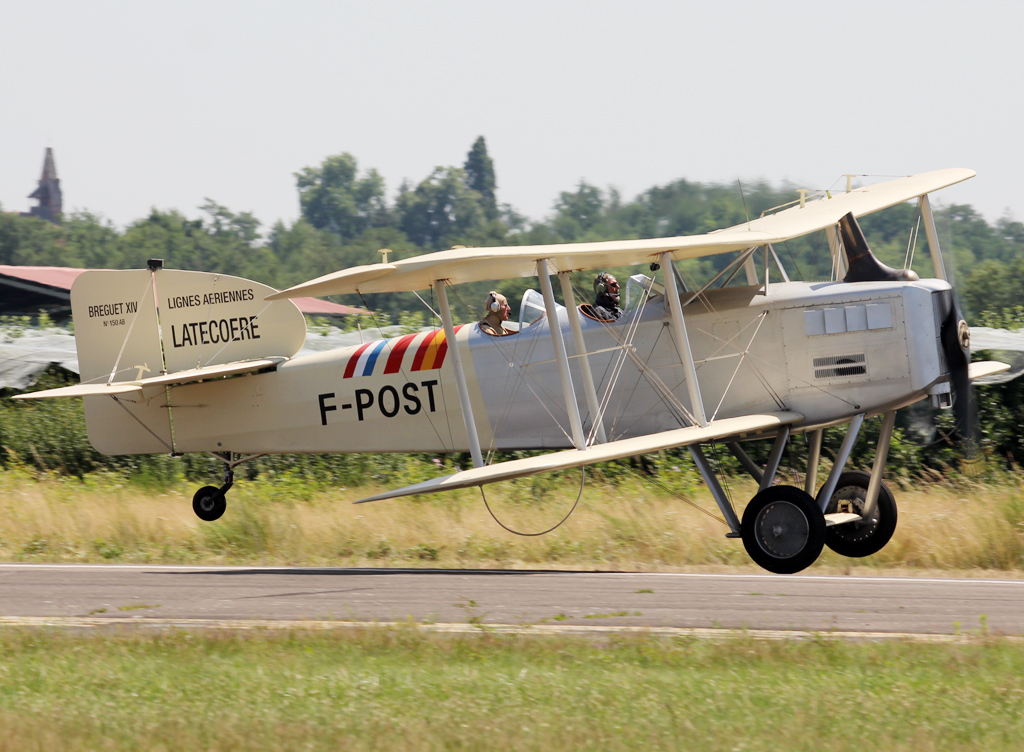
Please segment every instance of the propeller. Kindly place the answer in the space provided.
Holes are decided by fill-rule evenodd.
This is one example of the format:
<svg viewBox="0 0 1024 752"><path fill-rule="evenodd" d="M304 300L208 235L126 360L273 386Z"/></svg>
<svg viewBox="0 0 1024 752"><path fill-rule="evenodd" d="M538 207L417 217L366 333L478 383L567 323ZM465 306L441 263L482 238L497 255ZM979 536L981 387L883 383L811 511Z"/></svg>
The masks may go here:
<svg viewBox="0 0 1024 752"><path fill-rule="evenodd" d="M964 458L967 463L975 462L979 457L980 437L978 415L968 371L970 360L970 330L965 320L954 292L940 293L943 307L946 311L943 316L940 328L940 338L950 376L953 396L953 408L958 430L962 438Z"/></svg>

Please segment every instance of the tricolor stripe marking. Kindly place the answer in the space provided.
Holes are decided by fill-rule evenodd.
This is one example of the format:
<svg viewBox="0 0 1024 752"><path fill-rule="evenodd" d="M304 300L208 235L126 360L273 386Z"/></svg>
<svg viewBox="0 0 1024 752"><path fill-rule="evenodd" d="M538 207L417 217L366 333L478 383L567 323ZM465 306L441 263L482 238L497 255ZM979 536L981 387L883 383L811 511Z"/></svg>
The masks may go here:
<svg viewBox="0 0 1024 752"><path fill-rule="evenodd" d="M349 378L373 375L378 360L384 360L383 374L393 374L401 371L408 352L414 351L410 371L435 370L442 368L449 347L444 329L436 329L425 333L410 334L396 339L384 340L360 345L352 354L345 368L343 378ZM461 325L455 328L455 333L462 329ZM387 358L380 357L386 350Z"/></svg>

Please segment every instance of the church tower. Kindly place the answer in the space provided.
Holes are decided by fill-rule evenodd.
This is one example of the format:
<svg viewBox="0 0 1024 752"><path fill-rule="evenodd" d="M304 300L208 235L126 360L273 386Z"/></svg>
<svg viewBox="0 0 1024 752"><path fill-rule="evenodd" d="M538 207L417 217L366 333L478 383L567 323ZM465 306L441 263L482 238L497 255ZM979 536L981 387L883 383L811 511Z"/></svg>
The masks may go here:
<svg viewBox="0 0 1024 752"><path fill-rule="evenodd" d="M46 151L42 175L38 183L38 187L28 198L38 200L38 206L30 208L30 212L22 215L36 217L58 224L62 213L62 195L56 171L52 148L47 147Z"/></svg>

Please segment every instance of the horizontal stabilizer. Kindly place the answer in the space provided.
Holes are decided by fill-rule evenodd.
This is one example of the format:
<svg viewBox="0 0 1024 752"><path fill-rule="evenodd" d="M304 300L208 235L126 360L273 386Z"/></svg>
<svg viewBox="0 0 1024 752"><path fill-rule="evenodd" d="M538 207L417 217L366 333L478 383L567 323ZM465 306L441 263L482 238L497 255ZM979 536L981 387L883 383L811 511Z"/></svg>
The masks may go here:
<svg viewBox="0 0 1024 752"><path fill-rule="evenodd" d="M970 363L968 367L968 375L970 380L974 380L1006 371L1010 369L1011 365L996 361L979 361Z"/></svg>
<svg viewBox="0 0 1024 752"><path fill-rule="evenodd" d="M771 430L801 421L804 416L793 412L774 412L718 420L704 428L693 426L595 445L584 450L572 449L475 468L362 499L354 503L359 503L460 489L542 473L619 459L714 440Z"/></svg>
<svg viewBox="0 0 1024 752"><path fill-rule="evenodd" d="M47 398L96 396L135 393L141 397L143 388L190 383L210 379L255 372L278 364L287 359L283 357L274 357L185 370L165 375L133 381L125 381L108 384L80 384L72 386L17 395L13 399L42 399Z"/></svg>
<svg viewBox="0 0 1024 752"><path fill-rule="evenodd" d="M139 384L131 382L120 382L111 384L78 384L72 386L14 395L12 399L21 400L67 397L81 397L126 394L133 394L141 396L142 388Z"/></svg>

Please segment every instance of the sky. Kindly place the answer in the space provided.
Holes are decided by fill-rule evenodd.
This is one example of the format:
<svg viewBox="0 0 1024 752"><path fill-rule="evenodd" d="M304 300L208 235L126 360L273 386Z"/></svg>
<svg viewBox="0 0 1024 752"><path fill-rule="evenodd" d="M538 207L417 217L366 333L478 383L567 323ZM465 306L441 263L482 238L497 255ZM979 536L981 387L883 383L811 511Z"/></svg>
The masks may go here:
<svg viewBox="0 0 1024 752"><path fill-rule="evenodd" d="M207 197L236 211L251 211L267 226L299 216L294 172L345 151L384 176L391 196L403 180L419 183L436 165L462 165L475 137L484 135L496 168L499 201L536 220L548 216L558 196L583 180L632 198L645 189L679 179L725 183L765 181L815 189L844 186L843 173L870 175L864 182L949 167L972 167L978 177L935 195L938 204L969 203L993 221L1006 213L1024 219L1020 194L1024 67L1019 50L1024 3L952 0L861 2L579 2L546 1L292 2L61 2L0 0L0 203L5 211L27 211L47 146L54 148L66 211L88 210L123 226L157 209L176 209L193 218Z"/></svg>

